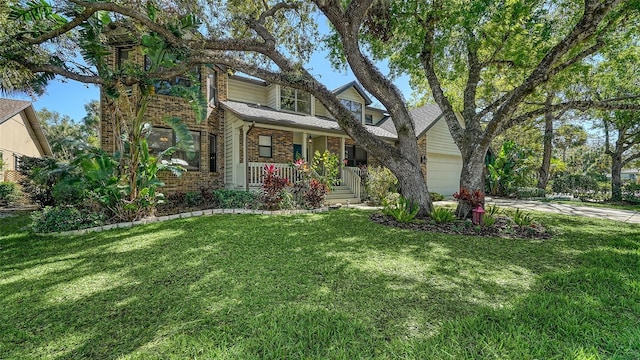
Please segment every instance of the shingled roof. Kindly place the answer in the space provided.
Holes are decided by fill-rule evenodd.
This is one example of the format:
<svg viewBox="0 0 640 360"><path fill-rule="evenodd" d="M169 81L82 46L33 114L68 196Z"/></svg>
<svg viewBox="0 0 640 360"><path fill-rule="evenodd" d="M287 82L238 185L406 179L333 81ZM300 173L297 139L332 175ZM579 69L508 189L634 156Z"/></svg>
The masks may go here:
<svg viewBox="0 0 640 360"><path fill-rule="evenodd" d="M421 136L435 124L442 116L442 112L437 104L429 104L418 108L412 109L409 112L414 122L416 135L417 137ZM391 118L389 117L377 125L390 133L391 133L397 136L397 132Z"/></svg>
<svg viewBox="0 0 640 360"><path fill-rule="evenodd" d="M339 133L345 132L340 127L336 121L327 118L323 118L315 116L290 113L275 110L269 107L232 101L221 101L222 107L233 113L241 119L247 121L254 121L258 123L277 125L285 125L303 129L329 131ZM398 138L395 134L377 126L373 126L365 125L366 129L373 134L382 138L393 139Z"/></svg>
<svg viewBox="0 0 640 360"><path fill-rule="evenodd" d="M5 122L17 114L23 111L25 112L29 125L32 129L38 143L37 145L41 148L44 155L53 156L52 150L38 121L37 116L30 102L26 101L0 98L0 124Z"/></svg>

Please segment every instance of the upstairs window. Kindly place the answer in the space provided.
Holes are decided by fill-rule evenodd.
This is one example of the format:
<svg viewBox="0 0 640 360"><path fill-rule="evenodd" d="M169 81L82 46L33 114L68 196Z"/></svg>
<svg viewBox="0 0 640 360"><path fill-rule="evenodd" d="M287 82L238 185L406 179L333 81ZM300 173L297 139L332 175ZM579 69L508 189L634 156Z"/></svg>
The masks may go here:
<svg viewBox="0 0 640 360"><path fill-rule="evenodd" d="M179 75L173 78L162 80L157 81L154 85L157 94L168 95L174 95L172 92L172 87L176 85L181 85L185 87L191 87L193 84L191 78L186 74L182 74L184 75ZM190 70L191 74L195 75L195 79L200 82L200 69L197 65ZM145 56L145 71L149 71L151 67L151 61L148 56Z"/></svg>
<svg viewBox="0 0 640 360"><path fill-rule="evenodd" d="M373 115L371 114L365 114L365 124L368 125L373 125Z"/></svg>
<svg viewBox="0 0 640 360"><path fill-rule="evenodd" d="M131 57L132 53L132 48L130 47L121 47L117 48L117 57L116 61L117 65L117 69L120 70L123 68L127 61L129 61Z"/></svg>
<svg viewBox="0 0 640 360"><path fill-rule="evenodd" d="M351 111L354 116L361 122L362 120L362 105L361 103L345 99L340 99L341 103L350 111Z"/></svg>
<svg viewBox="0 0 640 360"><path fill-rule="evenodd" d="M161 152L172 146L176 146L177 140L175 134L172 129L162 128L155 128L155 126L147 139L150 153L156 156ZM189 152L181 150L174 152L170 158L183 160L188 164L184 167L188 170L198 170L200 166L200 132L190 131L192 137L194 142L194 154L190 154Z"/></svg>
<svg viewBox="0 0 640 360"><path fill-rule="evenodd" d="M281 90L281 109L291 111L309 114L311 114L311 98L310 94L294 89L282 87Z"/></svg>
<svg viewBox="0 0 640 360"><path fill-rule="evenodd" d="M217 98L217 76L215 72L211 73L213 74L208 75L207 82L207 99L209 104L213 106L217 105L216 104Z"/></svg>

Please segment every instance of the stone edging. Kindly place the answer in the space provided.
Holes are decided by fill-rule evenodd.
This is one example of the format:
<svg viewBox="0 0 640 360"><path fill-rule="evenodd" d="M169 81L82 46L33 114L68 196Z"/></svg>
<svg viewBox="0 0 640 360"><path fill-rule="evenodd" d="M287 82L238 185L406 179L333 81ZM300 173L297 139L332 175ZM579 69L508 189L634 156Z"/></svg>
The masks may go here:
<svg viewBox="0 0 640 360"><path fill-rule="evenodd" d="M120 228L130 228L134 226L185 218L223 214L246 214L269 215L288 215L312 213L319 213L328 211L331 208L325 207L307 210L279 210L275 211L244 209L209 209L164 216L148 218L136 221L111 224L89 228L62 232L44 233L37 233L36 235L44 236L47 235L61 236L68 235L83 235L88 233L105 231Z"/></svg>

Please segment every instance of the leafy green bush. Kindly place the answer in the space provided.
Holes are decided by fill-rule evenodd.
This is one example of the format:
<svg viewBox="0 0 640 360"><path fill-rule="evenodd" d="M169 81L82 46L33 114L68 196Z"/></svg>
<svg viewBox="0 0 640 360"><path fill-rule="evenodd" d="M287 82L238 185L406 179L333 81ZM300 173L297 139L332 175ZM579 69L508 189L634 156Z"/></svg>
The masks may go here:
<svg viewBox="0 0 640 360"><path fill-rule="evenodd" d="M9 182L0 182L0 206L8 205L18 200L20 196L20 191L17 184Z"/></svg>
<svg viewBox="0 0 640 360"><path fill-rule="evenodd" d="M530 226L533 222L533 218L531 214L520 210L521 209L516 209L514 213L513 214L513 221L518 225L522 227Z"/></svg>
<svg viewBox="0 0 640 360"><path fill-rule="evenodd" d="M545 197L545 190L534 187L516 187L513 194L516 198L523 199L534 198L538 198Z"/></svg>
<svg viewBox="0 0 640 360"><path fill-rule="evenodd" d="M213 193L215 199L220 208L250 208L255 207L256 201L257 203L258 194L254 192L242 190L234 190L220 189L218 190L214 190Z"/></svg>
<svg viewBox="0 0 640 360"><path fill-rule="evenodd" d="M31 216L32 221L31 230L36 233L43 233L67 231L88 228L103 225L105 222L105 217L102 213L82 211L73 207L45 207L40 211L34 212Z"/></svg>
<svg viewBox="0 0 640 360"><path fill-rule="evenodd" d="M628 183L623 186L622 191L622 198L623 200L633 204L640 204L640 184L634 183Z"/></svg>
<svg viewBox="0 0 640 360"><path fill-rule="evenodd" d="M444 200L444 196L436 192L429 192L430 196L432 201L440 201Z"/></svg>
<svg viewBox="0 0 640 360"><path fill-rule="evenodd" d="M451 209L440 207L435 207L433 211L429 214L430 218L437 223L448 223L452 222L456 219L454 211Z"/></svg>
<svg viewBox="0 0 640 360"><path fill-rule="evenodd" d="M485 214L485 216L483 218L483 225L487 227L491 227L495 224L497 220L495 216Z"/></svg>
<svg viewBox="0 0 640 360"><path fill-rule="evenodd" d="M380 205L389 193L397 192L398 181L394 174L388 169L384 167L369 167L367 177L366 190L370 197L371 202L376 205Z"/></svg>
<svg viewBox="0 0 640 360"><path fill-rule="evenodd" d="M414 204L410 201L402 196L400 196L394 204L385 200L383 206L383 213L387 215L391 216L396 220L400 222L405 223L410 222L414 220L419 210L419 206L416 204Z"/></svg>
<svg viewBox="0 0 640 360"><path fill-rule="evenodd" d="M87 193L83 184L79 182L73 183L65 181L61 181L55 185L52 190L52 196L58 206L63 205L73 206L77 205L81 205L87 201Z"/></svg>
<svg viewBox="0 0 640 360"><path fill-rule="evenodd" d="M592 192L599 192L599 187L597 181L590 176L577 174L560 176L554 179L552 188L555 193L569 193L577 197L581 194Z"/></svg>
<svg viewBox="0 0 640 360"><path fill-rule="evenodd" d="M51 206L55 205L55 200L52 194L52 189L60 180L63 173L56 171L58 167L55 159L49 158L38 158L23 156L19 158L17 170L23 177L19 182L23 191L27 196L31 202L43 206Z"/></svg>
<svg viewBox="0 0 640 360"><path fill-rule="evenodd" d="M185 205L190 206L196 206L202 204L203 202L202 194L199 192L186 192L185 195Z"/></svg>

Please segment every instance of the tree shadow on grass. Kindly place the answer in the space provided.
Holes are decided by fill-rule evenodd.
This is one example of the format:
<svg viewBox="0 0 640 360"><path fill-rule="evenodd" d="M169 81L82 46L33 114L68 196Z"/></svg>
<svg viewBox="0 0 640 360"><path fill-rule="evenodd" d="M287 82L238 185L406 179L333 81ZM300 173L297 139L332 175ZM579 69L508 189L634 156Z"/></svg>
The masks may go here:
<svg viewBox="0 0 640 360"><path fill-rule="evenodd" d="M251 215L236 215L184 220L79 237L23 240L0 252L9 262L0 266L0 274L18 277L0 284L0 339L0 358L95 358L114 359L124 357L225 358L451 358L532 358L573 357L575 351L606 356L635 354L628 344L638 343L638 311L637 274L638 249L627 243L623 249L604 247L613 240L605 238L585 249L563 237L554 244L502 239L475 239L401 231L369 223L367 212L342 211L320 215L274 218Z"/></svg>

